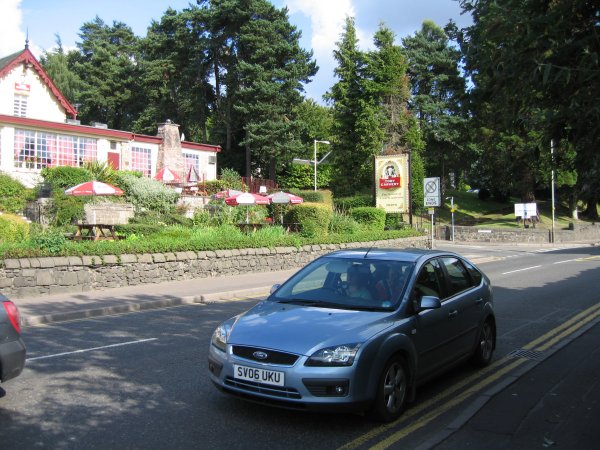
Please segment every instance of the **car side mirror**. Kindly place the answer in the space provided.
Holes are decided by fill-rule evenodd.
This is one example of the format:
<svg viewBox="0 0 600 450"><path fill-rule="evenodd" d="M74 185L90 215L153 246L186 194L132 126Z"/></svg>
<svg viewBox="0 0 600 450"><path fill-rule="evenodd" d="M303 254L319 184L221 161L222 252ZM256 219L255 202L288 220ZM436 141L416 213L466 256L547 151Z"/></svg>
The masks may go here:
<svg viewBox="0 0 600 450"><path fill-rule="evenodd" d="M439 298L434 296L424 296L420 299L419 304L418 312L425 310L436 309L442 308L441 307L441 302Z"/></svg>
<svg viewBox="0 0 600 450"><path fill-rule="evenodd" d="M282 285L280 284L274 284L271 288L270 290L270 294L272 294Z"/></svg>

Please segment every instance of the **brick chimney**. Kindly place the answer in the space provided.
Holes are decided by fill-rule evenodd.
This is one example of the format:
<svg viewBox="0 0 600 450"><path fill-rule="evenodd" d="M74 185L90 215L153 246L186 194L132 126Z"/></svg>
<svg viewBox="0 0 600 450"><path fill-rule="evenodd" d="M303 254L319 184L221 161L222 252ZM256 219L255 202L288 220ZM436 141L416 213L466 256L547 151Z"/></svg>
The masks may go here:
<svg viewBox="0 0 600 450"><path fill-rule="evenodd" d="M171 122L168 118L165 123L159 124L158 129L158 136L162 137L162 143L159 145L157 163L157 171L165 167L167 167L177 174L183 179L185 178L185 161L182 152L179 129L179 125Z"/></svg>

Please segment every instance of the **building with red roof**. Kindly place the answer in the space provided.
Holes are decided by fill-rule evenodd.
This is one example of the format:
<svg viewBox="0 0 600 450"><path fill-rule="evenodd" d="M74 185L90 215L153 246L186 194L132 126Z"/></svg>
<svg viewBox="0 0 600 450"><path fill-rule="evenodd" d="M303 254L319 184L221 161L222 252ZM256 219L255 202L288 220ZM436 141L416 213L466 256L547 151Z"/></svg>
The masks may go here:
<svg viewBox="0 0 600 450"><path fill-rule="evenodd" d="M63 95L26 45L24 50L0 59L0 170L19 180L28 187L32 187L41 181L40 172L44 167L71 166L83 166L86 161L108 162L114 169L137 171L148 177L153 177L160 169L167 167L178 174L183 179L192 168L205 181L217 179L217 155L221 150L220 146L185 141L179 131L179 126L168 120L158 126L157 136L142 135L127 131L108 129L106 125L94 122L88 125L81 124L77 119L77 110Z"/></svg>

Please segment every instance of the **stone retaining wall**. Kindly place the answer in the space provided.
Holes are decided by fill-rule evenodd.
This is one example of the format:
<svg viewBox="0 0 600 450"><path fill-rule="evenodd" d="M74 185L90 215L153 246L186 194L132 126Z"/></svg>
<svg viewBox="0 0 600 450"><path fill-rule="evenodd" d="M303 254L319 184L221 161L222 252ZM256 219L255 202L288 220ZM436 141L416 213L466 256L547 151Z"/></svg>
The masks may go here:
<svg viewBox="0 0 600 450"><path fill-rule="evenodd" d="M10 298L18 298L61 293L74 293L109 288L200 278L214 277L252 272L279 271L303 266L317 257L329 252L340 249L377 246L396 248L417 247L424 248L429 245L428 237L418 237L371 242L343 244L309 245L300 248L288 247L188 252L145 254L135 254L99 256L7 259L0 262L0 291Z"/></svg>
<svg viewBox="0 0 600 450"><path fill-rule="evenodd" d="M530 228L524 229L490 228L461 226L454 226L454 235L455 241L474 242L505 243L551 243L551 230ZM572 224L570 229L566 230L562 229L555 229L554 236L554 243L564 243L582 241L595 241L600 242L600 225L594 223L590 224ZM451 240L451 226L444 226L441 232L442 239Z"/></svg>

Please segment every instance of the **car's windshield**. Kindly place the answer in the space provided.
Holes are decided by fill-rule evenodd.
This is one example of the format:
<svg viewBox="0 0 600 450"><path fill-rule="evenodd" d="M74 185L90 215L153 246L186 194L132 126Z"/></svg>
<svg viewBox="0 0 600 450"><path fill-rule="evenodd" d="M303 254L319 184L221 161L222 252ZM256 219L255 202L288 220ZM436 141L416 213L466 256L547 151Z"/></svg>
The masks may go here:
<svg viewBox="0 0 600 450"><path fill-rule="evenodd" d="M269 299L273 301L292 303L310 306L364 310L391 310L397 307L402 295L406 282L413 268L413 263L399 261L377 260L358 258L320 258L307 266L278 289Z"/></svg>

